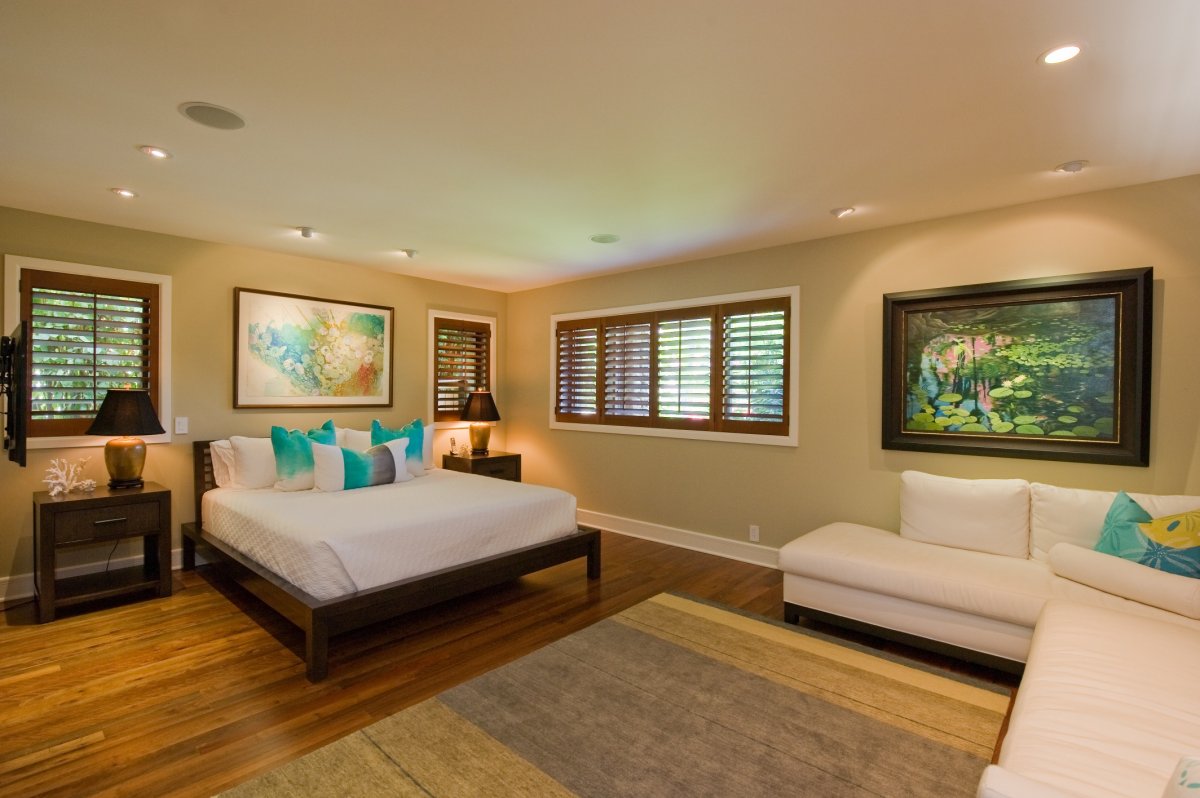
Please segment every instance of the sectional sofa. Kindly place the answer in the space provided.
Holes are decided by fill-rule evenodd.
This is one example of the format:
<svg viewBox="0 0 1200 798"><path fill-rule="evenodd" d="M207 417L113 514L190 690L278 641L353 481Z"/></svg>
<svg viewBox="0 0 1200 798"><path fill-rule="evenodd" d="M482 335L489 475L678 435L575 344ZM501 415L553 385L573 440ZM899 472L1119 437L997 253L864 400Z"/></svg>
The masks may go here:
<svg viewBox="0 0 1200 798"><path fill-rule="evenodd" d="M901 475L900 532L841 522L818 528L781 548L786 619L795 623L802 615L836 622L1024 674L997 762L984 773L979 796L1161 796L1168 783L1182 757L1200 753L1200 580L1169 573L1093 550L1117 493L1067 488L1018 480L964 480L909 471ZM1200 509L1200 497L1129 494L1153 519Z"/></svg>

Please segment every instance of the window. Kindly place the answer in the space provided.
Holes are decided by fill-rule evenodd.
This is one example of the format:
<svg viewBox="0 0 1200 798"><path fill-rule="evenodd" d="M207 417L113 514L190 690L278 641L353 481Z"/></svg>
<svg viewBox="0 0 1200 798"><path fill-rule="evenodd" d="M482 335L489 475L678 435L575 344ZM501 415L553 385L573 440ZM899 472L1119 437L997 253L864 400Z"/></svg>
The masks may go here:
<svg viewBox="0 0 1200 798"><path fill-rule="evenodd" d="M97 444L85 434L109 388L127 387L147 390L164 425L171 414L169 368L163 353L169 353L170 276L57 262L6 255L6 323L15 326L17 318L30 322L30 446L38 448ZM143 437L149 443L170 441L169 434Z"/></svg>
<svg viewBox="0 0 1200 798"><path fill-rule="evenodd" d="M706 304L676 303L580 317L554 317L556 377L553 425L591 425L595 428L642 428L740 436L785 436L793 443L792 316L798 292L794 289L784 292L757 292L717 298Z"/></svg>
<svg viewBox="0 0 1200 798"><path fill-rule="evenodd" d="M493 390L493 336L494 320L482 317L432 313L431 320L431 335L433 340L432 363L433 421L457 422L468 393L475 390Z"/></svg>

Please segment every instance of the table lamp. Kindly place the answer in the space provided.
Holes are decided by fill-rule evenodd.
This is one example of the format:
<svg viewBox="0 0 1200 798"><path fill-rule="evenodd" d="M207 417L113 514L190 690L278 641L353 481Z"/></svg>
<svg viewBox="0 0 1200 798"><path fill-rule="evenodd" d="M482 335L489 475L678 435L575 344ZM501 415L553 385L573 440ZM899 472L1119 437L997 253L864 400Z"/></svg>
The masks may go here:
<svg viewBox="0 0 1200 798"><path fill-rule="evenodd" d="M144 483L141 477L146 455L146 444L139 436L165 433L160 423L146 390L109 389L95 419L85 434L91 435L116 436L105 444L105 463L110 476L109 487L115 489L142 487Z"/></svg>
<svg viewBox="0 0 1200 798"><path fill-rule="evenodd" d="M471 391L468 396L461 414L461 420L471 422L469 431L469 435L472 448L472 455L487 455L491 429L489 422L499 421L500 417L492 395L489 391Z"/></svg>

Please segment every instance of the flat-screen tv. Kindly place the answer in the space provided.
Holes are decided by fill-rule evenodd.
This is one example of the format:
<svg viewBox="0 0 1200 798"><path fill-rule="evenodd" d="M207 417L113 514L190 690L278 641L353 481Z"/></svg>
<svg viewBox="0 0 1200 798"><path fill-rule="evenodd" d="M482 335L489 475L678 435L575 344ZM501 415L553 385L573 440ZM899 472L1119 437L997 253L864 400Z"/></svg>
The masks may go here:
<svg viewBox="0 0 1200 798"><path fill-rule="evenodd" d="M11 336L0 337L0 391L4 406L4 430L3 445L8 454L8 459L24 467L26 463L26 448L29 393L28 349L29 345L28 322L22 321L12 332Z"/></svg>

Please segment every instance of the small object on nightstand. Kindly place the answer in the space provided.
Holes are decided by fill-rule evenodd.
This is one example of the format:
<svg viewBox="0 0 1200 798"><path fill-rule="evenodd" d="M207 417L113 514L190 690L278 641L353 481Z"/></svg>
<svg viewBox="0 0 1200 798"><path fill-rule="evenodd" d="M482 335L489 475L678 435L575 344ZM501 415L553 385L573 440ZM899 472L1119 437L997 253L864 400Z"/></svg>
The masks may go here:
<svg viewBox="0 0 1200 798"><path fill-rule="evenodd" d="M104 598L154 591L159 597L171 596L171 491L160 485L148 481L140 488L113 489L98 487L90 494L68 493L52 497L48 490L33 493L34 549L34 577L38 608L38 620L42 623L54 620L58 608ZM69 578L56 578L57 556L61 549L100 543L112 545L122 538L142 537L142 564Z"/></svg>
<svg viewBox="0 0 1200 798"><path fill-rule="evenodd" d="M465 455L444 455L442 465L443 469L521 482L521 454L493 451L486 455L473 454L468 451Z"/></svg>

